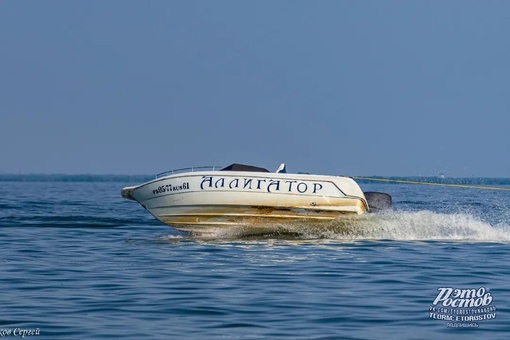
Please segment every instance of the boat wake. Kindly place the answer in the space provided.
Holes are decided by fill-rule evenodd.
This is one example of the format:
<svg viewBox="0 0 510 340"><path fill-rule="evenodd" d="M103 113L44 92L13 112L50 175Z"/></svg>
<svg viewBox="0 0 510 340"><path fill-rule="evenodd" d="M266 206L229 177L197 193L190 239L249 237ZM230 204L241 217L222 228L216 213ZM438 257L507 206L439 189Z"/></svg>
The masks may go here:
<svg viewBox="0 0 510 340"><path fill-rule="evenodd" d="M420 211L416 212L393 212L365 215L347 219L338 219L326 225L313 225L308 223L284 225L272 225L270 229L247 225L237 227L223 228L209 235L194 237L198 239L268 239L274 238L285 239L323 239L346 240L391 240L414 241L439 240L452 241L489 242L510 242L510 225L506 224L492 225L472 215L464 213L450 214L445 214L428 211Z"/></svg>
<svg viewBox="0 0 510 340"><path fill-rule="evenodd" d="M471 215L463 213L453 214L444 214L427 211L417 212L394 212L378 215L365 216L345 222L337 221L328 229L303 230L306 236L317 236L323 238L337 238L357 240L370 239L413 240L442 240L504 242L510 241L510 225L491 225Z"/></svg>

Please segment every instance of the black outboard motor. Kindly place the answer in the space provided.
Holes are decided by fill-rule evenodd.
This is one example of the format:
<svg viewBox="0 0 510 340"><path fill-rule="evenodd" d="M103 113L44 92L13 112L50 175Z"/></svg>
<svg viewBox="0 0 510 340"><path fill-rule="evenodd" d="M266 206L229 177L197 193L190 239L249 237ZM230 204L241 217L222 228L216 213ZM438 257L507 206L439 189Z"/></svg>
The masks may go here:
<svg viewBox="0 0 510 340"><path fill-rule="evenodd" d="M386 193L380 192L364 192L364 194L369 206L369 212L378 212L391 209L392 205L392 199L390 195Z"/></svg>

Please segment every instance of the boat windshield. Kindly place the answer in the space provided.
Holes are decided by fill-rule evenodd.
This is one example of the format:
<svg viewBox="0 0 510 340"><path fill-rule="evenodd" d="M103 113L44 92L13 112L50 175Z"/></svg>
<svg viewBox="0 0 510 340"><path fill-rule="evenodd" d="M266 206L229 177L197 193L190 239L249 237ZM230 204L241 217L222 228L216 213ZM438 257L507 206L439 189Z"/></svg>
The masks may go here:
<svg viewBox="0 0 510 340"><path fill-rule="evenodd" d="M270 171L264 168L254 166L235 163L234 163L220 170L223 171L240 171L259 172L270 172Z"/></svg>

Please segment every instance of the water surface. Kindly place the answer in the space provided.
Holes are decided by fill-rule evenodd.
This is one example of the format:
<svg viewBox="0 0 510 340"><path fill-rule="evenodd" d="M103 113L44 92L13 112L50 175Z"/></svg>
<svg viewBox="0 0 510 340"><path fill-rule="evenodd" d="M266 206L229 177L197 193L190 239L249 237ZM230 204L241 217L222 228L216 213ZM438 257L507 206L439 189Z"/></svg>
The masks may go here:
<svg viewBox="0 0 510 340"><path fill-rule="evenodd" d="M139 339L157 338L196 339L379 339L472 338L507 339L509 330L510 283L510 192L394 184L361 183L364 190L389 192L394 198L394 211L377 216L364 216L346 229L334 224L326 229L317 229L304 225L292 226L291 234L281 233L257 237L244 236L239 230L232 230L207 238L196 238L185 235L159 223L136 203L120 199L120 188L133 184L124 182L0 181L0 302L2 306L0 329L4 331L39 329L39 335L24 337L40 339L94 339L106 338ZM496 309L496 319L480 321L477 328L448 328L445 321L430 318L429 309L440 287L488 289ZM492 181L490 185L508 187L508 182Z"/></svg>

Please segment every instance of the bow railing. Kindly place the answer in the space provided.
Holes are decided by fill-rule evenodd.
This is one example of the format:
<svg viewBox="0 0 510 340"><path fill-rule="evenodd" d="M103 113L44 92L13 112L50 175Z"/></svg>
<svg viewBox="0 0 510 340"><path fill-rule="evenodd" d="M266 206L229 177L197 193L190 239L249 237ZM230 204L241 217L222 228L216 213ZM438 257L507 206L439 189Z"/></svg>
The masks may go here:
<svg viewBox="0 0 510 340"><path fill-rule="evenodd" d="M156 178L160 178L166 176L181 173L187 172L206 171L217 171L224 167L221 166L201 166L197 167L190 167L172 170L163 172L156 175Z"/></svg>

